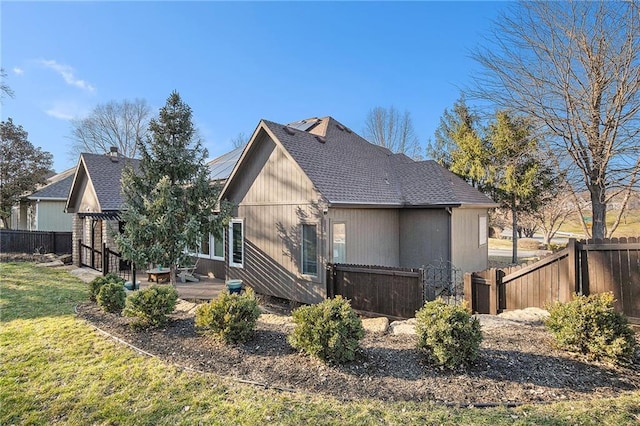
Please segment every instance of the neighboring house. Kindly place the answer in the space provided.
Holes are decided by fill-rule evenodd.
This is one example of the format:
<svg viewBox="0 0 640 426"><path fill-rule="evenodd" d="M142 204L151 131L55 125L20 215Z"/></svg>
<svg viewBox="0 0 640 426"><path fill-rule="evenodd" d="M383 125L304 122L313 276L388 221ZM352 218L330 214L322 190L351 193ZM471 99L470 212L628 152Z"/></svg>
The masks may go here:
<svg viewBox="0 0 640 426"><path fill-rule="evenodd" d="M124 157L114 151L108 154L99 154L81 153L66 204L65 211L73 214L73 263L78 265L80 253L78 245L78 241L94 250L101 251L103 244L115 251L119 251L113 239L114 234L120 231L119 213L123 203L121 195L121 180L122 172L127 165L131 164L134 168L138 168L139 160ZM83 253L83 261L87 263L85 258L90 251ZM101 260L96 260L98 267Z"/></svg>
<svg viewBox="0 0 640 426"><path fill-rule="evenodd" d="M241 279L258 292L304 303L316 303L326 298L325 264L340 263L405 267L416 267L448 261L466 272L485 269L488 261L487 222L488 210L498 205L434 161L415 161L403 154L394 154L385 148L371 144L331 117L304 120L287 125L261 120L223 188L221 199L229 200L237 206L228 229L226 247L227 279Z"/></svg>
<svg viewBox="0 0 640 426"><path fill-rule="evenodd" d="M35 231L45 231L68 232L72 232L72 215L68 214L64 211L67 198L73 179L75 168L72 168L57 174L47 179L47 183L31 194L23 198L20 203L12 208L11 225L11 229Z"/></svg>

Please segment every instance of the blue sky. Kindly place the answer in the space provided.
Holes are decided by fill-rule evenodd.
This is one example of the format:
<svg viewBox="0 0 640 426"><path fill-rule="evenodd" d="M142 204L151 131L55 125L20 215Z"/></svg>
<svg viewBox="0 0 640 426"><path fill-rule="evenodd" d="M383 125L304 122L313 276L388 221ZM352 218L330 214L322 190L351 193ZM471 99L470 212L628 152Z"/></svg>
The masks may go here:
<svg viewBox="0 0 640 426"><path fill-rule="evenodd" d="M478 69L468 52L481 43L497 14L508 5L501 2L106 2L1 2L1 65L8 74L7 82L16 95L3 100L1 117L23 126L33 144L53 154L56 172L74 166L78 159L70 155L70 118L86 116L98 103L145 98L156 114L172 90L177 90L193 110L194 119L212 159L232 149L231 139L241 132L250 135L261 118L283 123L310 117L330 115L361 134L368 111L377 106L409 110L422 146L432 137L445 108L450 108Z"/></svg>

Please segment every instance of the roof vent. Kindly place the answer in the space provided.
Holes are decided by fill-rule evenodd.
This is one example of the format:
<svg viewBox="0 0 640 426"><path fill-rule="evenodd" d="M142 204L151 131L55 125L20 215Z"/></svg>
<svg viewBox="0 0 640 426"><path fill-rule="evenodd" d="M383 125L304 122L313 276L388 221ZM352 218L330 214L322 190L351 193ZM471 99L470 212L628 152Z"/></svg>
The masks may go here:
<svg viewBox="0 0 640 426"><path fill-rule="evenodd" d="M326 143L326 138L322 136L318 135L315 136L315 137L319 142L323 144Z"/></svg>
<svg viewBox="0 0 640 426"><path fill-rule="evenodd" d="M345 126L343 126L343 125L339 123L336 125L339 130L344 131L346 130Z"/></svg>
<svg viewBox="0 0 640 426"><path fill-rule="evenodd" d="M284 126L283 128L286 133L290 135L294 135L295 134L295 130L288 126Z"/></svg>

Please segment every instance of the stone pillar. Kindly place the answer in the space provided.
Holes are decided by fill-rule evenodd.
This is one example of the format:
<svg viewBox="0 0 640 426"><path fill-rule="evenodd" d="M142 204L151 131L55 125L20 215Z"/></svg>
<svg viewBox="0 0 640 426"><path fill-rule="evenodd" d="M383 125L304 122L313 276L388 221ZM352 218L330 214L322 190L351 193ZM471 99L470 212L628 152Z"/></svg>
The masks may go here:
<svg viewBox="0 0 640 426"><path fill-rule="evenodd" d="M74 214L72 224L72 259L73 265L78 265L80 253L79 254L78 240L82 239L83 233L83 221L78 214Z"/></svg>

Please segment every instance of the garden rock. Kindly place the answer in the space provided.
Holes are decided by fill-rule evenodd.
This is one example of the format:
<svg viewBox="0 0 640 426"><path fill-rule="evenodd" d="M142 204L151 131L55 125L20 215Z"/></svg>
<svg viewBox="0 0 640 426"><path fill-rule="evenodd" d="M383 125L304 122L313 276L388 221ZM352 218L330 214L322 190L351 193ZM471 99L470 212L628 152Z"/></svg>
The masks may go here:
<svg viewBox="0 0 640 426"><path fill-rule="evenodd" d="M549 317L549 312L543 309L535 307L529 307L524 309L504 312L498 315L498 317L514 321L527 323L532 324L543 324L545 319Z"/></svg>
<svg viewBox="0 0 640 426"><path fill-rule="evenodd" d="M388 318L384 317L379 317L375 318L370 318L362 319L362 325L366 333L370 333L379 334L384 334L388 332L389 326L389 322Z"/></svg>
<svg viewBox="0 0 640 426"><path fill-rule="evenodd" d="M46 262L38 263L37 262L35 266L40 267L57 267L64 266L64 264L62 261L58 260L54 260Z"/></svg>
<svg viewBox="0 0 640 426"><path fill-rule="evenodd" d="M390 325L391 334L396 335L415 335L416 333L415 329L416 321L415 317L407 320L401 321L393 321Z"/></svg>

